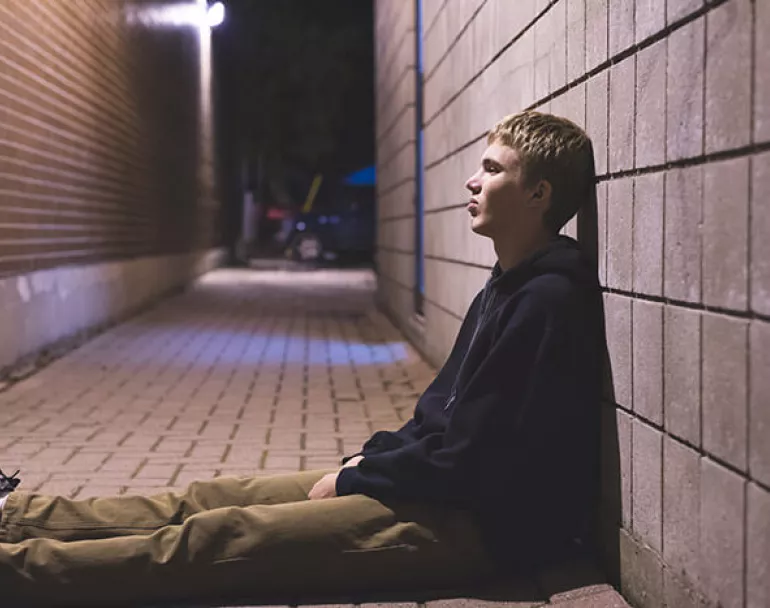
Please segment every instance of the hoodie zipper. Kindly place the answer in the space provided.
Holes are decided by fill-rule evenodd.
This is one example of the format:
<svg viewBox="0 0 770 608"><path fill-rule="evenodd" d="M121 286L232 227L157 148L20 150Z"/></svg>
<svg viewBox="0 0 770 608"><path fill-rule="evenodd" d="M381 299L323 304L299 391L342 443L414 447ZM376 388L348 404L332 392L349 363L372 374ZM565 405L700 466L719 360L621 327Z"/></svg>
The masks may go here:
<svg viewBox="0 0 770 608"><path fill-rule="evenodd" d="M480 329L487 319L488 313L492 308L495 293L492 291L491 278L486 286L482 295L480 314L464 357L461 363L451 389L449 398L445 404L444 411L448 410L455 400L457 391L457 385L469 353L478 335Z"/></svg>

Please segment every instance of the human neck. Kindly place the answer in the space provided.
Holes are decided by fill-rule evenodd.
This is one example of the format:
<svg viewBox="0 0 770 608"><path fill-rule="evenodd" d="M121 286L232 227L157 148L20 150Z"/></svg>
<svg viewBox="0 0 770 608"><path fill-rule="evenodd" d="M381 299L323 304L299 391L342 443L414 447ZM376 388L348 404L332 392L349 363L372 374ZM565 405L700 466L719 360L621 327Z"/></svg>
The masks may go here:
<svg viewBox="0 0 770 608"><path fill-rule="evenodd" d="M527 238L505 239L500 239L494 240L494 247L501 269L505 271L516 266L522 261L546 245L553 237L548 233L544 231L538 231Z"/></svg>

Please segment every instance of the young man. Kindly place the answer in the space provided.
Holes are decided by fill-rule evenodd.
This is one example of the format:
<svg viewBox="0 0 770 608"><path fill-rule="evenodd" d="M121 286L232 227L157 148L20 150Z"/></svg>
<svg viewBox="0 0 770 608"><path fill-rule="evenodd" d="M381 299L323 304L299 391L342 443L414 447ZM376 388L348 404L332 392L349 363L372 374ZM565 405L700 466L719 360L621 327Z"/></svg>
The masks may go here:
<svg viewBox="0 0 770 608"><path fill-rule="evenodd" d="M183 494L165 494L149 498L125 496L80 501L15 492L16 481L5 477L7 500L0 514L0 590L10 605L96 605L232 595L287 598L327 592L349 596L364 590L400 590L464 585L501 570L532 567L563 555L588 538L598 474L600 364L603 352L601 297L595 269L572 239L558 236L559 229L593 196L595 179L591 143L584 132L568 120L528 111L502 119L492 130L478 170L467 182L471 230L492 240L498 259L489 280L470 306L448 360L418 401L413 417L397 432L378 431L340 470L253 479L220 479L192 484Z"/></svg>

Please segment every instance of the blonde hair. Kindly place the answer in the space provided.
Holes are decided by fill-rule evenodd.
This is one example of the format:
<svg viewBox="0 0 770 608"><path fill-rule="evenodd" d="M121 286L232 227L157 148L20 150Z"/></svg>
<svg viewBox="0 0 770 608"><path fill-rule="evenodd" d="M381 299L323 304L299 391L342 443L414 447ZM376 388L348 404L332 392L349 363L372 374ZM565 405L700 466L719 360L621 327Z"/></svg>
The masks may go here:
<svg viewBox="0 0 770 608"><path fill-rule="evenodd" d="M574 216L581 207L595 197L595 172L592 143L585 131L572 122L564 118L534 111L526 111L504 117L490 131L487 138L488 144L500 143L516 150L520 155L525 183L531 185L542 179L548 181L552 188L551 205L544 215L545 227L556 234Z"/></svg>

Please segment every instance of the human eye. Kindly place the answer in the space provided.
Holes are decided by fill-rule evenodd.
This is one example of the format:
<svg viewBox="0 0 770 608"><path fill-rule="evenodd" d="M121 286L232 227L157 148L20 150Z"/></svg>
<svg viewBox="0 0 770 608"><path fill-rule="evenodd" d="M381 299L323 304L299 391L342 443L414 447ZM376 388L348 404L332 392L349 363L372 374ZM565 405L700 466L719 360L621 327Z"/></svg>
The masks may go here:
<svg viewBox="0 0 770 608"><path fill-rule="evenodd" d="M494 174L499 172L500 168L497 164L492 161L488 160L484 160L482 164L484 171L488 173Z"/></svg>

